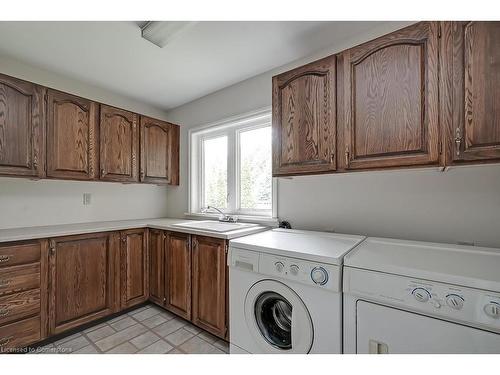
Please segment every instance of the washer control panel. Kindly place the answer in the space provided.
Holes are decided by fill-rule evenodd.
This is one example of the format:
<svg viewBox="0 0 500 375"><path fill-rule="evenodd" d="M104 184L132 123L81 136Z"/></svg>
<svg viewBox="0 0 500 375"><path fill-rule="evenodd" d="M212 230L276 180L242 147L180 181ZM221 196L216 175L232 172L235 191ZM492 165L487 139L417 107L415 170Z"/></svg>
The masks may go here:
<svg viewBox="0 0 500 375"><path fill-rule="evenodd" d="M436 282L387 274L371 271L361 270L345 267L344 272L344 292L364 296L375 301L384 301L395 306L425 313L454 320L483 326L500 332L500 293Z"/></svg>
<svg viewBox="0 0 500 375"><path fill-rule="evenodd" d="M290 258L261 253L259 259L259 273L266 275L272 276L299 282L313 286L320 287L337 291L340 291L340 283L339 270L337 266L327 264L312 262L294 258Z"/></svg>

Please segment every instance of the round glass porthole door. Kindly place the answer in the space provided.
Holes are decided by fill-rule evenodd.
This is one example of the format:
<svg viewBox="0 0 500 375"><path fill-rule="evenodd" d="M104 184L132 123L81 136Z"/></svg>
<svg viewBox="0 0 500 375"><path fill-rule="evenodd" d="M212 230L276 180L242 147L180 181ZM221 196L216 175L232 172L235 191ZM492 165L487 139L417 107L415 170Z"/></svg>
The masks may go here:
<svg viewBox="0 0 500 375"><path fill-rule="evenodd" d="M313 337L313 328L310 316L305 305L294 291L282 283L274 280L263 280L253 285L249 291L245 303L245 316L249 330L263 353L308 353L312 345Z"/></svg>

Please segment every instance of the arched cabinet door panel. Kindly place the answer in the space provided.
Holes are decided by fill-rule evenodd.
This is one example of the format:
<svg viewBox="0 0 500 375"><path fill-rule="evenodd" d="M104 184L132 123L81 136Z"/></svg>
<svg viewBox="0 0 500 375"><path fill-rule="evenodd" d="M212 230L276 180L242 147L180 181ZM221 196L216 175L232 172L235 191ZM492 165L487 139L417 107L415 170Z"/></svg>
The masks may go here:
<svg viewBox="0 0 500 375"><path fill-rule="evenodd" d="M37 85L0 74L0 175L12 176L45 177L45 172L45 114L44 103L45 89Z"/></svg>
<svg viewBox="0 0 500 375"><path fill-rule="evenodd" d="M444 119L447 126L447 150L446 154L448 164L461 164L470 162L493 161L500 162L500 22L446 22L443 26L443 55L444 59L443 74L443 107Z"/></svg>
<svg viewBox="0 0 500 375"><path fill-rule="evenodd" d="M344 125L340 135L338 158L343 169L362 169L439 164L439 135L438 89L438 32L439 24L435 22L422 22L345 51L340 55L338 64L339 80L339 124Z"/></svg>
<svg viewBox="0 0 500 375"><path fill-rule="evenodd" d="M98 162L98 133L97 129L98 123L97 117L98 115L97 104L89 100L54 90L49 90L47 98L48 117L47 126L47 177L68 179L91 180L97 178Z"/></svg>
<svg viewBox="0 0 500 375"><path fill-rule="evenodd" d="M100 180L123 182L139 182L138 170L139 132L136 114L109 106L101 105L100 118Z"/></svg>
<svg viewBox="0 0 500 375"><path fill-rule="evenodd" d="M140 136L141 140L140 163L140 170L139 174L141 182L161 184L178 184L178 146L179 130L177 125L154 119L145 116L141 116L140 123Z"/></svg>
<svg viewBox="0 0 500 375"><path fill-rule="evenodd" d="M326 58L273 77L273 96L272 100L273 114L272 122L273 138L273 176L330 172L336 169L335 151L336 137L336 128L335 55Z"/></svg>

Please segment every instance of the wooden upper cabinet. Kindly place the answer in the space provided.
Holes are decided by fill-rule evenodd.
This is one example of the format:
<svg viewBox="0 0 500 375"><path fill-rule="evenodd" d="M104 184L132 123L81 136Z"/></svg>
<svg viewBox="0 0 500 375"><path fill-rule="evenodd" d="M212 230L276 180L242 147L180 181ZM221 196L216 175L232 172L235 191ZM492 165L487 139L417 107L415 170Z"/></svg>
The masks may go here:
<svg viewBox="0 0 500 375"><path fill-rule="evenodd" d="M500 22L443 22L443 45L443 86L442 105L443 119L447 132L447 164L477 161L500 161Z"/></svg>
<svg viewBox="0 0 500 375"><path fill-rule="evenodd" d="M147 246L147 237L144 229L135 229L121 232L121 265L120 269L121 291L121 308L127 308L135 305L147 300L149 295L149 267Z"/></svg>
<svg viewBox="0 0 500 375"><path fill-rule="evenodd" d="M101 233L91 234L58 238L50 240L49 271L50 278L49 305L49 330L51 334L57 334L80 325L113 313L117 310L117 288L118 282L115 278L117 262L117 255L119 240L117 234Z"/></svg>
<svg viewBox="0 0 500 375"><path fill-rule="evenodd" d="M191 258L190 235L184 233L172 232L168 232L165 247L165 254L164 258L165 264L165 294L166 296L165 307L180 316L188 320L191 319Z"/></svg>
<svg viewBox="0 0 500 375"><path fill-rule="evenodd" d="M149 229L148 247L149 249L149 299L157 304L164 305L165 300L164 261L164 252L166 235L164 231L156 229Z"/></svg>
<svg viewBox="0 0 500 375"><path fill-rule="evenodd" d="M338 156L341 169L361 169L439 164L439 135L438 87L438 22L421 22L340 53L338 65L338 121L344 129L339 132L339 143Z"/></svg>
<svg viewBox="0 0 500 375"><path fill-rule="evenodd" d="M272 82L273 88L272 102L273 112L272 124L273 136L273 176L328 172L336 169L335 149L336 141L336 105L335 68L336 56L331 56L274 77Z"/></svg>
<svg viewBox="0 0 500 375"><path fill-rule="evenodd" d="M0 175L44 177L45 173L44 150L45 140L45 111L44 101L45 89L34 84L0 74Z"/></svg>
<svg viewBox="0 0 500 375"><path fill-rule="evenodd" d="M135 182L139 181L138 170L139 131L137 121L137 114L105 105L101 105L100 118L100 180L123 182Z"/></svg>
<svg viewBox="0 0 500 375"><path fill-rule="evenodd" d="M71 179L92 180L98 176L98 158L99 154L98 147L98 105L92 101L54 90L48 90L47 103L47 176L62 179L66 178Z"/></svg>
<svg viewBox="0 0 500 375"><path fill-rule="evenodd" d="M226 312L226 240L201 236L193 236L192 243L192 259L193 263L192 278L192 294L193 298L192 315L192 320L195 324L204 329L221 338L225 338L227 329Z"/></svg>
<svg viewBox="0 0 500 375"><path fill-rule="evenodd" d="M178 184L179 142L179 130L177 125L172 124L147 117L141 115L140 124L141 145L140 160L140 181L144 182L160 184Z"/></svg>

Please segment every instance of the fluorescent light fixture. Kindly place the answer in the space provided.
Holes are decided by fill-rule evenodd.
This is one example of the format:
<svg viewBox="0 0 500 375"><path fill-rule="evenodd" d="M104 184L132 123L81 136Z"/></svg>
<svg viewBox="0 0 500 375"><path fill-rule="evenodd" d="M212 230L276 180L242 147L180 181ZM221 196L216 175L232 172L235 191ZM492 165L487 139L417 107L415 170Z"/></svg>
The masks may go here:
<svg viewBox="0 0 500 375"><path fill-rule="evenodd" d="M149 21L141 27L141 34L143 38L158 46L162 48L183 32L193 26L197 22L187 21Z"/></svg>

